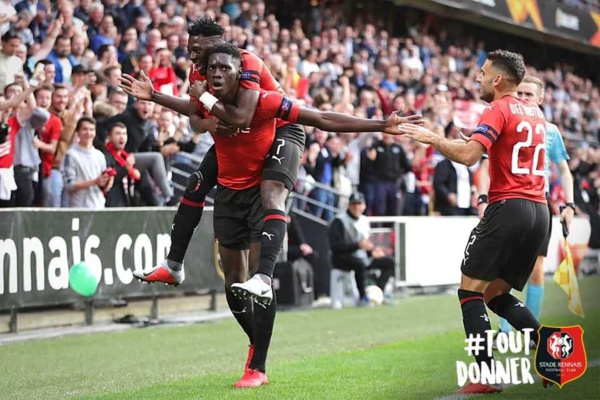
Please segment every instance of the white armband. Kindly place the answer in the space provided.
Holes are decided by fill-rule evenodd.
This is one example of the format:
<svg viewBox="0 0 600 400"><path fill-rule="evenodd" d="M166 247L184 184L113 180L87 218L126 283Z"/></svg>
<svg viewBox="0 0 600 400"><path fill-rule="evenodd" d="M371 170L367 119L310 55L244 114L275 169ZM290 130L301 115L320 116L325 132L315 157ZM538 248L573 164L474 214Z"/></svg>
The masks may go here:
<svg viewBox="0 0 600 400"><path fill-rule="evenodd" d="M200 96L199 100L205 107L207 110L211 111L213 107L219 100L209 92L205 92Z"/></svg>

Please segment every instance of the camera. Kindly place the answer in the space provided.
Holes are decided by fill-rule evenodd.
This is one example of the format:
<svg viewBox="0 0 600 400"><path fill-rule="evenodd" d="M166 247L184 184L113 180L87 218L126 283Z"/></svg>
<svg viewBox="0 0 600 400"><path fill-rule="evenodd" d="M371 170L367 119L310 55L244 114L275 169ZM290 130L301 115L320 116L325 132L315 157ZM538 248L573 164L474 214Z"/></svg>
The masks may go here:
<svg viewBox="0 0 600 400"><path fill-rule="evenodd" d="M0 144L6 142L10 129L9 125L3 122L4 123L0 123Z"/></svg>

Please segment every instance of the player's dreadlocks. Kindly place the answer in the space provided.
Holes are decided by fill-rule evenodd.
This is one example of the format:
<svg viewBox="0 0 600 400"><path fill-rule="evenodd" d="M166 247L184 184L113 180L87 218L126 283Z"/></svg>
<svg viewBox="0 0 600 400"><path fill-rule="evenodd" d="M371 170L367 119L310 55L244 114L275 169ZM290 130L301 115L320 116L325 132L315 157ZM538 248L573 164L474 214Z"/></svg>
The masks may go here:
<svg viewBox="0 0 600 400"><path fill-rule="evenodd" d="M225 31L223 27L219 25L216 21L210 18L199 18L192 24L188 27L187 31L190 36L197 36L210 37L217 36L222 37Z"/></svg>

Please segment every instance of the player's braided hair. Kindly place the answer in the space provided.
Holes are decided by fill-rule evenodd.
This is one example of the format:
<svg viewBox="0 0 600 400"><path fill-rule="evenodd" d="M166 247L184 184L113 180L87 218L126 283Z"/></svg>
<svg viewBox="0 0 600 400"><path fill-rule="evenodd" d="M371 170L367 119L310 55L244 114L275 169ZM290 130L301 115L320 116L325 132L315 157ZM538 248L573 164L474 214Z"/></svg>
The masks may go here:
<svg viewBox="0 0 600 400"><path fill-rule="evenodd" d="M223 43L211 47L209 51L208 52L208 56L219 53L229 54L230 55L235 59L241 60L241 54L239 49L235 46L231 44L227 43Z"/></svg>
<svg viewBox="0 0 600 400"><path fill-rule="evenodd" d="M210 18L198 18L193 24L189 25L187 31L190 36L196 36L211 37L215 36L222 37L225 31L225 29L221 26L214 20Z"/></svg>
<svg viewBox="0 0 600 400"><path fill-rule="evenodd" d="M521 83L526 73L526 68L524 60L521 54L504 50L495 50L487 55L488 60L492 61L492 66L501 70L506 74L506 78L513 81L517 85Z"/></svg>

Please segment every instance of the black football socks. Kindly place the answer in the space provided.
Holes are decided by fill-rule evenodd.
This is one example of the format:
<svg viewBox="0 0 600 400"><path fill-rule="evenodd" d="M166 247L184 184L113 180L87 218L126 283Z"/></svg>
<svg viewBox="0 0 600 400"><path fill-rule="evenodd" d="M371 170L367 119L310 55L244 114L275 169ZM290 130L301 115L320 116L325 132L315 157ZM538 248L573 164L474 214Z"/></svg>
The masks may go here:
<svg viewBox="0 0 600 400"><path fill-rule="evenodd" d="M250 368L255 369L262 372L266 372L266 361L272 335L276 314L276 310L277 304L275 292L273 290L273 299L270 304L266 306L255 303L254 312L255 329L254 352L250 365Z"/></svg>
<svg viewBox="0 0 600 400"><path fill-rule="evenodd" d="M507 320L515 329L520 330L528 328L533 329L530 335L531 338L537 345L538 341L538 329L540 324L530 310L518 299L509 293L505 293L489 301L488 306L491 310L499 316Z"/></svg>
<svg viewBox="0 0 600 400"><path fill-rule="evenodd" d="M272 279L277 258L282 247L286 232L287 222L286 213L282 211L274 209L270 209L265 211L264 224L261 239L261 250L259 267L257 272Z"/></svg>
<svg viewBox="0 0 600 400"><path fill-rule="evenodd" d="M487 355L487 339L486 331L491 329L490 320L487 313L486 306L483 299L483 294L479 292L475 292L459 289L458 296L460 301L463 318L463 323L467 339L470 337L478 338L477 337L484 339L479 343L480 347L478 347L479 351L474 351L473 355L480 366L483 362L490 367L493 358Z"/></svg>
<svg viewBox="0 0 600 400"><path fill-rule="evenodd" d="M230 309L235 318L246 334L248 336L250 344L254 344L255 334L255 322L253 312L253 301L250 299L242 299L235 296L227 286L225 291L227 303Z"/></svg>

